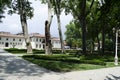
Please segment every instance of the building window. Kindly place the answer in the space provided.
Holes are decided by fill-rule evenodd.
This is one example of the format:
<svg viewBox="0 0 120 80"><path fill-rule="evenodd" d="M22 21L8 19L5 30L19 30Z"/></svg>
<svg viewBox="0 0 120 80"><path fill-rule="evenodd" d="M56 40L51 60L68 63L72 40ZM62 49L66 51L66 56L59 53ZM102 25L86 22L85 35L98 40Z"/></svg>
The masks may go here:
<svg viewBox="0 0 120 80"><path fill-rule="evenodd" d="M39 42L41 42L41 39L39 39Z"/></svg>
<svg viewBox="0 0 120 80"><path fill-rule="evenodd" d="M45 45L43 45L43 49L45 49Z"/></svg>
<svg viewBox="0 0 120 80"><path fill-rule="evenodd" d="M8 38L5 39L8 41Z"/></svg>
<svg viewBox="0 0 120 80"><path fill-rule="evenodd" d="M36 38L36 42L38 42L38 38Z"/></svg>
<svg viewBox="0 0 120 80"><path fill-rule="evenodd" d="M9 47L9 43L5 43L5 47Z"/></svg>
<svg viewBox="0 0 120 80"><path fill-rule="evenodd" d="M21 41L21 39L18 40Z"/></svg>
<svg viewBox="0 0 120 80"><path fill-rule="evenodd" d="M45 39L44 40L43 38L42 43L45 43Z"/></svg>
<svg viewBox="0 0 120 80"><path fill-rule="evenodd" d="M36 49L38 46L38 44L36 44Z"/></svg>
<svg viewBox="0 0 120 80"><path fill-rule="evenodd" d="M15 38L12 40L15 41Z"/></svg>
<svg viewBox="0 0 120 80"><path fill-rule="evenodd" d="M39 48L41 48L41 44L40 43Z"/></svg>
<svg viewBox="0 0 120 80"><path fill-rule="evenodd" d="M5 47L9 47L9 43L5 43Z"/></svg>

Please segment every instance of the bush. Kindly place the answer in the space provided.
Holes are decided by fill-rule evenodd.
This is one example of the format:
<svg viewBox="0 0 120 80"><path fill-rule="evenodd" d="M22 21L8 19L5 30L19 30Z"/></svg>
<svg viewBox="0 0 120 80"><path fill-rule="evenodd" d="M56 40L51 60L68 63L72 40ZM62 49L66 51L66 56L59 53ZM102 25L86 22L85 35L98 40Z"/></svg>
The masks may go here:
<svg viewBox="0 0 120 80"><path fill-rule="evenodd" d="M108 51L113 51L114 50L113 47L114 49L113 42L112 41L108 40L106 40L105 43L105 50Z"/></svg>
<svg viewBox="0 0 120 80"><path fill-rule="evenodd" d="M19 49L15 48L11 48L9 49L4 49L7 51L11 53L26 53L28 51L25 49Z"/></svg>
<svg viewBox="0 0 120 80"><path fill-rule="evenodd" d="M44 54L45 52L45 50L41 50L33 49L33 54Z"/></svg>
<svg viewBox="0 0 120 80"><path fill-rule="evenodd" d="M47 55L24 55L23 58L31 58L37 60L35 59L40 60L38 59L45 60L58 61L70 63L78 63L76 64L84 63L89 64L102 65L106 65L105 62L98 60L81 60L78 58L73 58L72 56L68 55L51 55L53 56Z"/></svg>
<svg viewBox="0 0 120 80"><path fill-rule="evenodd" d="M100 65L105 65L107 64L103 61L99 60L82 60L84 61L80 61L87 64L91 64Z"/></svg>

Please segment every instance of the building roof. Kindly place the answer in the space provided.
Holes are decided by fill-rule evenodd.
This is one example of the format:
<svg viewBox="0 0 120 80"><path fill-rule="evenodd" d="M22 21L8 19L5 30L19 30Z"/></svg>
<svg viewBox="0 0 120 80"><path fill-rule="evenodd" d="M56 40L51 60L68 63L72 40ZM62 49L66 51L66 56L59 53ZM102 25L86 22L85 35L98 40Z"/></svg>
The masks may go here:
<svg viewBox="0 0 120 80"><path fill-rule="evenodd" d="M0 37L6 37L19 38L24 38L24 36L22 35L11 34L10 32L5 32L1 31L0 33Z"/></svg>
<svg viewBox="0 0 120 80"><path fill-rule="evenodd" d="M24 38L23 34L22 33L16 34L11 34L10 32L6 32L2 31L0 33L0 37L6 37L19 38ZM30 36L31 37L44 38L45 38L45 35L44 35L37 33L31 33ZM51 39L55 41L59 41L61 40L57 37L52 37Z"/></svg>
<svg viewBox="0 0 120 80"><path fill-rule="evenodd" d="M52 40L56 41L60 41L61 40L57 37L52 37Z"/></svg>
<svg viewBox="0 0 120 80"><path fill-rule="evenodd" d="M41 38L45 38L45 35L44 35L37 33L31 33L30 36L33 37Z"/></svg>

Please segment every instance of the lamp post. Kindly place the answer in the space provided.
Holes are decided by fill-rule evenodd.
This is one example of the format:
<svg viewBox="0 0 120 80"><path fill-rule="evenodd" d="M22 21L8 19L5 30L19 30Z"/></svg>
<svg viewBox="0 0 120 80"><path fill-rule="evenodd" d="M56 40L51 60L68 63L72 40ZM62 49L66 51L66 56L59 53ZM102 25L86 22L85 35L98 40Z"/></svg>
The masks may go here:
<svg viewBox="0 0 120 80"><path fill-rule="evenodd" d="M113 30L115 33L116 40L115 41L115 59L114 57L115 61L114 64L117 65L118 65L118 54L117 56L118 50L118 35L119 29L115 30L115 28L113 28Z"/></svg>

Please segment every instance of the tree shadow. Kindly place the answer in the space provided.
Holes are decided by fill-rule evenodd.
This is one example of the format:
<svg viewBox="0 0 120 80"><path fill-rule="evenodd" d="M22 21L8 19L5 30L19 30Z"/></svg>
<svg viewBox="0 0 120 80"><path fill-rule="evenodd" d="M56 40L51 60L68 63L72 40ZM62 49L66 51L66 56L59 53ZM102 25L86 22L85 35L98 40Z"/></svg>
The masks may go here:
<svg viewBox="0 0 120 80"><path fill-rule="evenodd" d="M49 74L55 73L44 68L38 66L27 61L20 58L21 57L11 56L0 56L0 73L2 73L6 75L11 75L11 74L15 76L22 76L20 77L25 76L37 76L41 77L42 76L46 73L51 73ZM2 76L4 75L0 76L1 77L5 77L7 76ZM0 80L4 80L2 79L0 78Z"/></svg>
<svg viewBox="0 0 120 80"><path fill-rule="evenodd" d="M120 76L116 76L112 74L110 74L111 76L112 77L106 76L107 79L104 80L120 80Z"/></svg>

